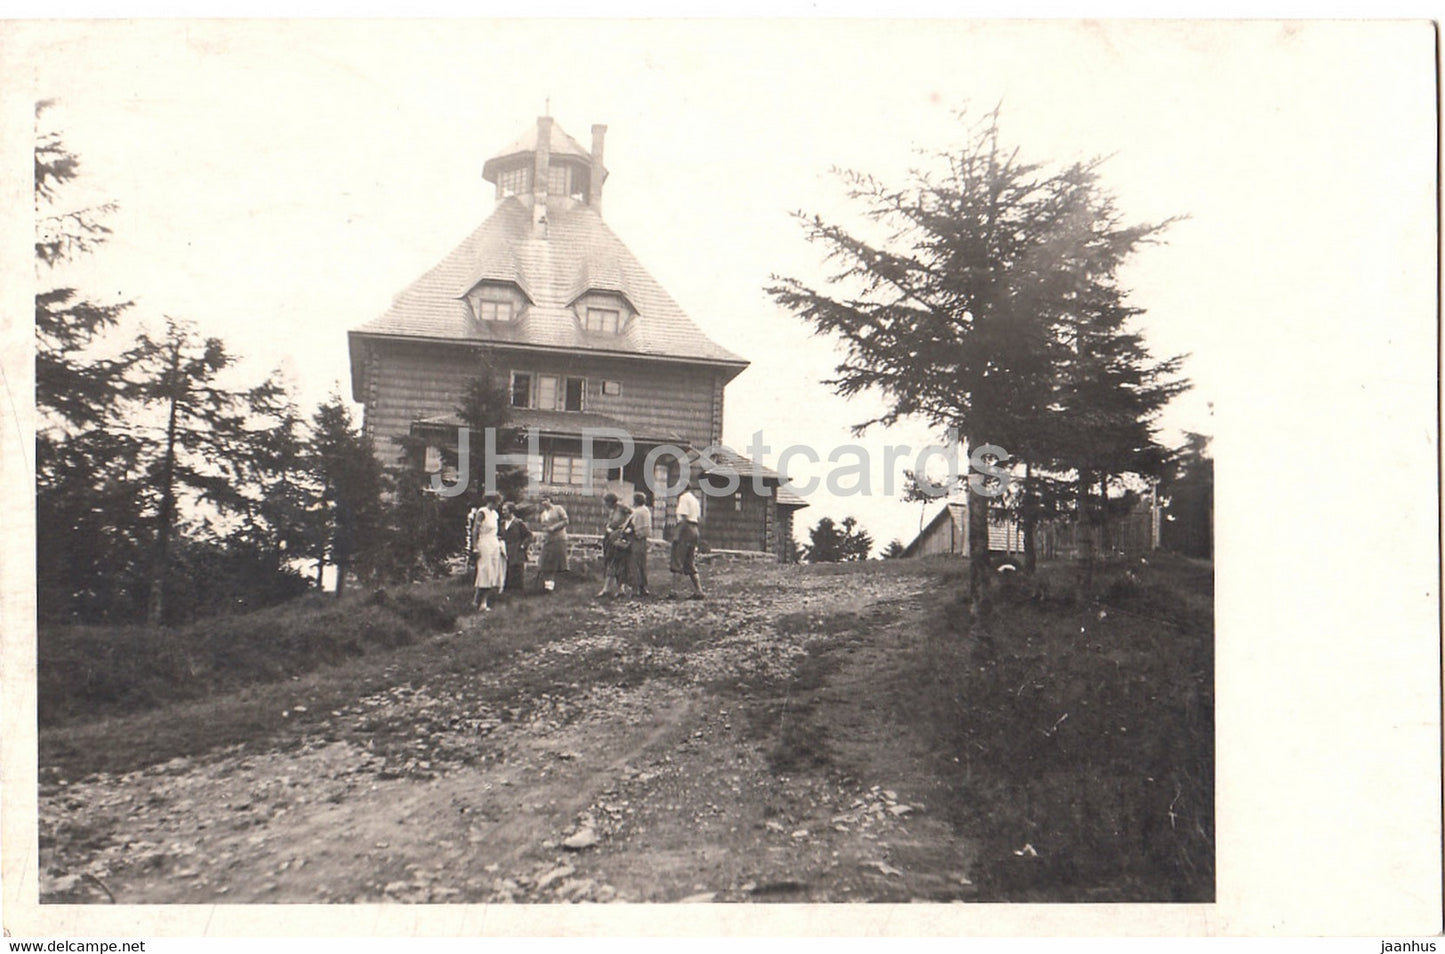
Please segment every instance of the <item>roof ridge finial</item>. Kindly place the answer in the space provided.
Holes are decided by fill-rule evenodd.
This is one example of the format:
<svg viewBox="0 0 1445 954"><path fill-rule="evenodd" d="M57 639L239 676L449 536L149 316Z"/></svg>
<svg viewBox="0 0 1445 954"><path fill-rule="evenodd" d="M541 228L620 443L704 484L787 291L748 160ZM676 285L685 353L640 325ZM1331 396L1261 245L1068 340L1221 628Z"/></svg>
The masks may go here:
<svg viewBox="0 0 1445 954"><path fill-rule="evenodd" d="M550 96L544 97L544 116L550 117Z"/></svg>

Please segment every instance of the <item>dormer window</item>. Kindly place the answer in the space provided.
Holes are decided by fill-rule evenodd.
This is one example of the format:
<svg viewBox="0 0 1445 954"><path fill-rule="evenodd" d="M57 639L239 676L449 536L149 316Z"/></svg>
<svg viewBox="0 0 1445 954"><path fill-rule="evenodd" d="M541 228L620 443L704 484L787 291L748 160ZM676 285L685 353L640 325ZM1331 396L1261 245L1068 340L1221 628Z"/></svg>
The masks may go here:
<svg viewBox="0 0 1445 954"><path fill-rule="evenodd" d="M471 290L465 297L469 309L473 318L479 323L486 324L511 322L518 317L526 300L515 285L501 282L484 282Z"/></svg>
<svg viewBox="0 0 1445 954"><path fill-rule="evenodd" d="M610 308L588 307L586 311L584 324L585 330L605 333L618 334L621 329L621 314L618 309Z"/></svg>
<svg viewBox="0 0 1445 954"><path fill-rule="evenodd" d="M620 267L604 265L588 268L581 281L591 284L592 288L574 299L570 305L578 331L585 334L619 336L629 331L638 317L638 313L626 296L616 288L625 282Z"/></svg>
<svg viewBox="0 0 1445 954"><path fill-rule="evenodd" d="M513 303L509 301L494 301L479 299L476 304L476 312L480 321L509 321L513 318L514 308Z"/></svg>

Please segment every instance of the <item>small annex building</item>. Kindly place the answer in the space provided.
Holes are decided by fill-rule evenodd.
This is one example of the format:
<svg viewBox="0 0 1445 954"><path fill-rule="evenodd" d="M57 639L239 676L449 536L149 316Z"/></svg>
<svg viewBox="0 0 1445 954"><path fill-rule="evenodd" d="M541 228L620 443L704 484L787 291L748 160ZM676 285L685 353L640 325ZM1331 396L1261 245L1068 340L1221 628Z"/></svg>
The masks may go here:
<svg viewBox="0 0 1445 954"><path fill-rule="evenodd" d="M904 548L903 558L938 554L966 556L969 551L968 530L968 509L966 501L949 501L925 524L919 534ZM1142 499L1134 510L1113 521L1097 544L1104 552L1137 553L1159 548L1159 510L1150 499ZM1076 555L1079 549L1072 521L1052 521L1035 527L1035 551L1040 559L1068 558ZM1012 514L1003 520L994 520L991 515L988 531L990 553L1010 556L1024 552L1024 531Z"/></svg>

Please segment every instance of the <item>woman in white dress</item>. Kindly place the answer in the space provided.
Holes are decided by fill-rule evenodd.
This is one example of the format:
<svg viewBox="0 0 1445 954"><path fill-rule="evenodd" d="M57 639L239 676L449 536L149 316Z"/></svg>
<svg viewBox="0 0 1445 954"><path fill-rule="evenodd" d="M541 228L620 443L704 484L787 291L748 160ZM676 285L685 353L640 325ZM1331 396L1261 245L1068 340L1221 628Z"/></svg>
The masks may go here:
<svg viewBox="0 0 1445 954"><path fill-rule="evenodd" d="M502 588L505 582L506 566L504 546L499 537L499 509L500 499L496 494L486 495L473 527L472 551L476 556L475 596L474 604L481 612L489 611L494 594Z"/></svg>

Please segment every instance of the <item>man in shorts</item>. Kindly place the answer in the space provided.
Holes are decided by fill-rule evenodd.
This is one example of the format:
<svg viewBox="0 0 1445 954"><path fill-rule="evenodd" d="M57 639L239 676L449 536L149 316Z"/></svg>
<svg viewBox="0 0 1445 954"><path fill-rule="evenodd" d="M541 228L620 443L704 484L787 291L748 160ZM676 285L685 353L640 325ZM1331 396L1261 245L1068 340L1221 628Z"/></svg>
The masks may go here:
<svg viewBox="0 0 1445 954"><path fill-rule="evenodd" d="M539 527L543 534L543 541L539 562L539 579L542 591L551 592L555 589L556 574L567 572L568 527L568 516L564 508L553 502L550 496L543 495L540 500L540 510L538 516Z"/></svg>
<svg viewBox="0 0 1445 954"><path fill-rule="evenodd" d="M670 552L670 568L672 579L668 599L677 599L676 588L679 575L690 579L692 590L687 599L704 600L695 565L695 557L699 536L701 505L693 491L696 481L692 479L677 500L676 507L677 522Z"/></svg>

